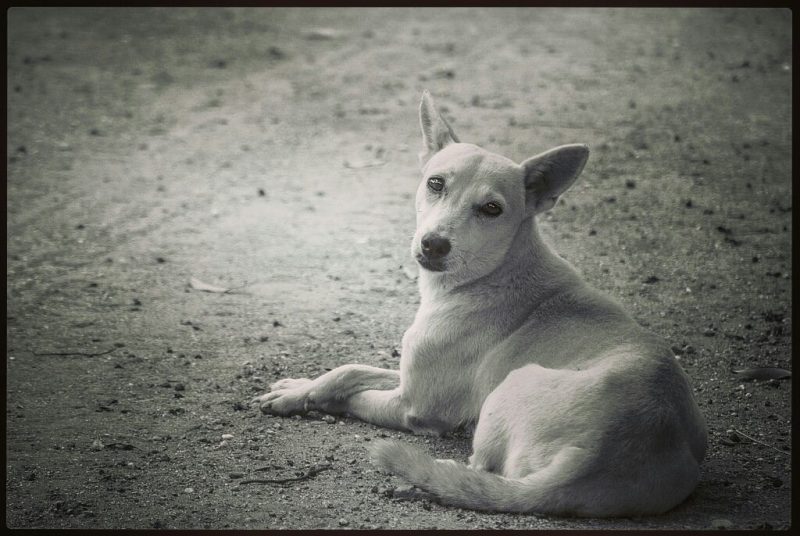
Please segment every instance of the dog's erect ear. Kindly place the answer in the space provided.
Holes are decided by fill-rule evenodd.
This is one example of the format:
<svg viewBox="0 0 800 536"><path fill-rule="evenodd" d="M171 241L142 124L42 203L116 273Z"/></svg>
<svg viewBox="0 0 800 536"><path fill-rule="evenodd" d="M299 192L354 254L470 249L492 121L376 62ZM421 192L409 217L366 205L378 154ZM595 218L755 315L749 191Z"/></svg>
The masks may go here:
<svg viewBox="0 0 800 536"><path fill-rule="evenodd" d="M557 201L559 196L573 184L581 172L588 158L589 150L587 146L582 144L560 146L528 159L521 164L525 174L526 204L528 210L535 214L551 209Z"/></svg>
<svg viewBox="0 0 800 536"><path fill-rule="evenodd" d="M419 154L421 164L423 164L432 156L446 146L450 144L458 141L458 139L450 126L444 118L440 115L435 106L433 99L428 90L425 90L422 95L420 106L420 122L425 149Z"/></svg>

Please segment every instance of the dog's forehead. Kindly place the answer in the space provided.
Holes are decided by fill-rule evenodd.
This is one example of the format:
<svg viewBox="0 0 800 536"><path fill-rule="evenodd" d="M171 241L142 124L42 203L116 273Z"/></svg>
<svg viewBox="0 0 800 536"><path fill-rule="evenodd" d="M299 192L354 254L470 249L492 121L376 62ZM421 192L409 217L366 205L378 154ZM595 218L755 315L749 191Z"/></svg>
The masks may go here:
<svg viewBox="0 0 800 536"><path fill-rule="evenodd" d="M481 148L475 145L463 143L455 143L446 147L432 157L423 169L425 176L439 175L443 177L453 184L465 182L470 183L483 180L491 181L497 184L505 182L517 182L520 178L521 171L519 165L507 158Z"/></svg>

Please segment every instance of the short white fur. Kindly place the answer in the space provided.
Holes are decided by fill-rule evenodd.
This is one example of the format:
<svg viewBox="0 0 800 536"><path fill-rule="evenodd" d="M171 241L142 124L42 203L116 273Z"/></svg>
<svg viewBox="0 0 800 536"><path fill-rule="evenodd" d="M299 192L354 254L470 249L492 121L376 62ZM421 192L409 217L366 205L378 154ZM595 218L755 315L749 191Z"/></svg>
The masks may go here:
<svg viewBox="0 0 800 536"><path fill-rule="evenodd" d="M476 424L469 465L437 459L403 442L377 441L371 450L376 464L437 495L443 503L478 510L603 517L660 514L682 502L696 487L708 433L686 376L665 341L644 330L614 301L585 284L574 269L542 240L536 225L536 215L553 207L582 171L589 154L586 145L561 146L518 163L471 144L461 143L425 91L419 110L423 136L422 179L416 196L417 228L411 247L412 256L422 255L421 240L429 232L446 238L452 246L439 271L420 270L420 306L403 339L399 371L354 364L339 367L315 379L285 379L272 384L271 391L255 399L266 414L287 415L314 410L337 414L345 413L377 425L420 433L443 434L462 426ZM479 208L488 201L502 205L502 213L494 218L481 215ZM431 192L426 182L432 175L445 180L442 193Z"/></svg>

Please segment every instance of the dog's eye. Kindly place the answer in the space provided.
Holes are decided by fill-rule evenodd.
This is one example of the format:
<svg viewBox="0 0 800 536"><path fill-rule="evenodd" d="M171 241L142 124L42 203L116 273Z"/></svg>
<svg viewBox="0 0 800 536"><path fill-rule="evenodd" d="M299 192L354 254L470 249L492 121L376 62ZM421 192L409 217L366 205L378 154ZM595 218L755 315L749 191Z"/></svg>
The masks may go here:
<svg viewBox="0 0 800 536"><path fill-rule="evenodd" d="M486 216L495 217L499 216L502 212L502 207L498 203L490 202L480 207L479 211Z"/></svg>
<svg viewBox="0 0 800 536"><path fill-rule="evenodd" d="M442 191L444 186L444 180L442 177L434 176L428 179L427 184L429 189L433 191L438 192Z"/></svg>

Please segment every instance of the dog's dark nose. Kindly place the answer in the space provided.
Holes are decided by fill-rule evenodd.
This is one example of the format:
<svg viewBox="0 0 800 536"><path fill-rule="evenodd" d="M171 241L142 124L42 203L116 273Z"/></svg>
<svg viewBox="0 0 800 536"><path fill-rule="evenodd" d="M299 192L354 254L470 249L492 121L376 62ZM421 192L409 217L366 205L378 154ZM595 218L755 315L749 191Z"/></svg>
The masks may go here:
<svg viewBox="0 0 800 536"><path fill-rule="evenodd" d="M422 252L428 259L440 259L444 257L449 253L451 246L449 240L434 233L426 233L421 240Z"/></svg>

